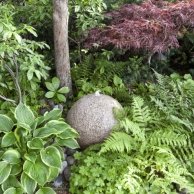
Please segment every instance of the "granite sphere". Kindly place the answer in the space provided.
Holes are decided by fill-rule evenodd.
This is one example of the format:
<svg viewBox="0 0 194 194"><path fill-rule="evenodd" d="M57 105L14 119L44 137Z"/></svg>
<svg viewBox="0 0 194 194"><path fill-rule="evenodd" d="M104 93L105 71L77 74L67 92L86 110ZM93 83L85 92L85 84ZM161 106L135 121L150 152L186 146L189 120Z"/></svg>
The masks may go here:
<svg viewBox="0 0 194 194"><path fill-rule="evenodd" d="M90 94L83 97L76 102L69 111L67 115L67 121L71 126L77 130L80 136L78 140L79 143L81 148L85 148L93 144L100 143L106 138L107 138L111 131L114 126L117 122L114 116L113 109L114 108L122 108L122 107L118 101L111 97L107 95L100 94L97 92L94 94Z"/></svg>

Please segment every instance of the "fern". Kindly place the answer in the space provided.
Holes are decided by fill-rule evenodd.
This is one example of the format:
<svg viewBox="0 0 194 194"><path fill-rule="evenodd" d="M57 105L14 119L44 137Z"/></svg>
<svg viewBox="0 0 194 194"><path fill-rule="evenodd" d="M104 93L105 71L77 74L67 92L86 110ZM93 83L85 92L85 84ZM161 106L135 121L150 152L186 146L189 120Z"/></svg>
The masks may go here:
<svg viewBox="0 0 194 194"><path fill-rule="evenodd" d="M108 152L106 151L125 152L123 151L129 152L132 148L132 146L130 142L131 142L131 138L128 134L121 132L115 132L111 134L111 135L106 141L100 152L101 153Z"/></svg>
<svg viewBox="0 0 194 194"><path fill-rule="evenodd" d="M132 105L133 115L132 119L135 123L136 122L143 126L147 126L148 122L152 119L151 116L150 111L148 107L149 106L144 106L144 100L142 98L138 97L135 97L134 96Z"/></svg>

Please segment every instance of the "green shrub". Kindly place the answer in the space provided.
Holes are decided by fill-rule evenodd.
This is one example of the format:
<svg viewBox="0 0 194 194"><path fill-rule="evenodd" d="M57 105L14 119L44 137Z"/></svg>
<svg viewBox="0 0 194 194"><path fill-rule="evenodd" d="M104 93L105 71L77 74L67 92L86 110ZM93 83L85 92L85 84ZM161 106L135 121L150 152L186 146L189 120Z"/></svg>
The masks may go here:
<svg viewBox="0 0 194 194"><path fill-rule="evenodd" d="M64 157L62 146L66 146L74 149L75 148L79 147L75 139L78 135L77 132L61 119L61 111L57 109L53 109L51 112L47 112L42 116L36 118L30 108L21 103L14 109L14 118L11 118L5 115L0 114L0 128L1 136L0 140L1 144L0 159L0 183L2 191L6 194L16 193L21 194L25 193L30 194L37 193L35 194L40 194L56 193L49 187L48 183L56 178L60 171Z"/></svg>
<svg viewBox="0 0 194 194"><path fill-rule="evenodd" d="M30 26L22 24L20 25L16 25L13 19L15 15L15 7L8 4L2 5L0 7L0 38L2 41L0 45L0 77L1 97L12 99L17 104L21 98L21 96L25 96L25 101L32 105L38 105L37 101L43 93L40 85L41 81L47 79L49 67L45 62L43 55L38 52L43 49L48 48L48 45L42 42L38 42L26 39L25 37L29 35L37 36L34 28ZM19 83L21 91L17 88ZM20 94L15 96L16 91ZM37 93L38 89L40 91ZM20 96L20 99L17 97ZM0 105L2 105L1 101Z"/></svg>

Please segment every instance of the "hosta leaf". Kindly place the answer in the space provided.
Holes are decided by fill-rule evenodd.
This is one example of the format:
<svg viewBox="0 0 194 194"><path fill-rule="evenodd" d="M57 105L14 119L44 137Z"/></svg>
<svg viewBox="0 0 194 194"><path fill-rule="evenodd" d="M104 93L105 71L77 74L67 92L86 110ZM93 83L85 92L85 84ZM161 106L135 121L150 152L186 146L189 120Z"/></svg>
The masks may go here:
<svg viewBox="0 0 194 194"><path fill-rule="evenodd" d="M14 125L13 121L8 117L4 115L0 114L0 132L7 132L11 131Z"/></svg>
<svg viewBox="0 0 194 194"><path fill-rule="evenodd" d="M15 136L13 132L8 132L10 133L6 133L3 137L1 143L1 147L7 147L12 145L15 144L16 140Z"/></svg>
<svg viewBox="0 0 194 194"><path fill-rule="evenodd" d="M65 102L66 101L66 97L62 94L57 94L57 99L61 102Z"/></svg>
<svg viewBox="0 0 194 194"><path fill-rule="evenodd" d="M57 135L59 138L64 139L75 138L79 137L79 135L73 128L69 127L70 128L67 128L64 130L65 131Z"/></svg>
<svg viewBox="0 0 194 194"><path fill-rule="evenodd" d="M8 176L10 177L4 182L3 181L2 187L3 191L4 191L12 187L17 188L21 188L21 184L20 183L17 179L16 176L10 175L12 176Z"/></svg>
<svg viewBox="0 0 194 194"><path fill-rule="evenodd" d="M75 149L80 147L76 140L71 138L67 139L56 138L56 143L58 143L58 145L63 146L65 146L72 149Z"/></svg>
<svg viewBox="0 0 194 194"><path fill-rule="evenodd" d="M27 142L27 146L31 149L40 149L44 148L44 143L42 139L40 138L36 138L32 139L32 140Z"/></svg>
<svg viewBox="0 0 194 194"><path fill-rule="evenodd" d="M49 178L50 170L40 159L38 159L34 162L36 163L33 163L29 161L25 161L23 168L25 173L31 178L36 181L39 185L44 186L48 179Z"/></svg>
<svg viewBox="0 0 194 194"><path fill-rule="evenodd" d="M67 87L63 87L59 89L58 92L58 93L67 94L69 92L69 88Z"/></svg>
<svg viewBox="0 0 194 194"><path fill-rule="evenodd" d="M33 136L35 137L44 138L48 137L52 135L56 135L60 133L60 132L55 129L56 128L47 127L41 127L43 128L36 129L34 132Z"/></svg>
<svg viewBox="0 0 194 194"><path fill-rule="evenodd" d="M16 107L15 112L15 118L17 119L18 123L22 123L26 124L30 126L34 121L35 118L33 113L30 108L22 103L21 103Z"/></svg>
<svg viewBox="0 0 194 194"><path fill-rule="evenodd" d="M14 188L12 187L8 189L2 194L23 194L23 190L19 188Z"/></svg>
<svg viewBox="0 0 194 194"><path fill-rule="evenodd" d="M55 92L50 91L46 93L45 96L47 98L53 98L55 94Z"/></svg>
<svg viewBox="0 0 194 194"><path fill-rule="evenodd" d="M58 131L58 135L59 134L65 131L65 130L70 128L70 126L66 123L63 121L51 120L53 121L49 121L46 125L46 127L50 128L54 128Z"/></svg>
<svg viewBox="0 0 194 194"><path fill-rule="evenodd" d="M59 78L55 77L53 78L52 79L52 84L56 91L57 89L58 91L59 85L60 87L60 82Z"/></svg>
<svg viewBox="0 0 194 194"><path fill-rule="evenodd" d="M46 187L44 187L40 189L34 194L56 194L56 193L52 188Z"/></svg>
<svg viewBox="0 0 194 194"><path fill-rule="evenodd" d="M53 84L49 82L45 82L45 84L47 88L49 91L53 91L54 93L55 89L53 85L51 85Z"/></svg>
<svg viewBox="0 0 194 194"><path fill-rule="evenodd" d="M12 167L10 175L17 175L23 170L21 164L14 164L16 165L12 165Z"/></svg>
<svg viewBox="0 0 194 194"><path fill-rule="evenodd" d="M3 154L2 159L7 162L11 164L16 164L20 163L20 158L21 158L20 154L17 150L11 149L9 150L8 150Z"/></svg>
<svg viewBox="0 0 194 194"><path fill-rule="evenodd" d="M22 172L21 179L21 183L25 192L29 194L33 194L37 186L37 182L30 178L27 174L23 173Z"/></svg>
<svg viewBox="0 0 194 194"><path fill-rule="evenodd" d="M59 109L54 109L49 112L46 112L44 115L44 121L54 120L58 120L61 116L62 115L62 111Z"/></svg>
<svg viewBox="0 0 194 194"><path fill-rule="evenodd" d="M57 148L53 146L50 146L46 148L41 150L40 154L41 156L42 161L47 165L50 167L62 168L61 167L61 162L62 164L61 157L60 153Z"/></svg>
<svg viewBox="0 0 194 194"><path fill-rule="evenodd" d="M50 182L56 179L56 178L59 174L60 170L59 168L51 167L50 168L50 174L49 175L48 182Z"/></svg>
<svg viewBox="0 0 194 194"><path fill-rule="evenodd" d="M11 165L4 161L1 161L0 164L0 184L1 184L9 177L11 170Z"/></svg>
<svg viewBox="0 0 194 194"><path fill-rule="evenodd" d="M29 152L31 153L27 153L24 155L25 159L31 161L32 163L36 163L35 162L37 158L37 154L34 152Z"/></svg>

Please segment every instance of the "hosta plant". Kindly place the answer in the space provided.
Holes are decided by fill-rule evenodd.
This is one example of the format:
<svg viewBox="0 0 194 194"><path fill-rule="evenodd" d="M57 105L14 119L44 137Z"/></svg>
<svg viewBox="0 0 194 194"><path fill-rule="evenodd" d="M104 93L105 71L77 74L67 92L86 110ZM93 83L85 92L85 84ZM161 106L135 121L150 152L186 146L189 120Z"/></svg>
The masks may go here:
<svg viewBox="0 0 194 194"><path fill-rule="evenodd" d="M78 135L77 132L61 119L61 111L57 109L53 109L51 112L47 112L42 116L36 118L30 108L24 104L21 103L15 108L13 118L0 114L0 130L1 134L0 141L1 145L0 158L0 182L2 193L7 194L54 194L55 192L50 188L48 183L57 177L62 166L63 152L62 146L66 146L72 148L78 148L79 146L75 139Z"/></svg>

